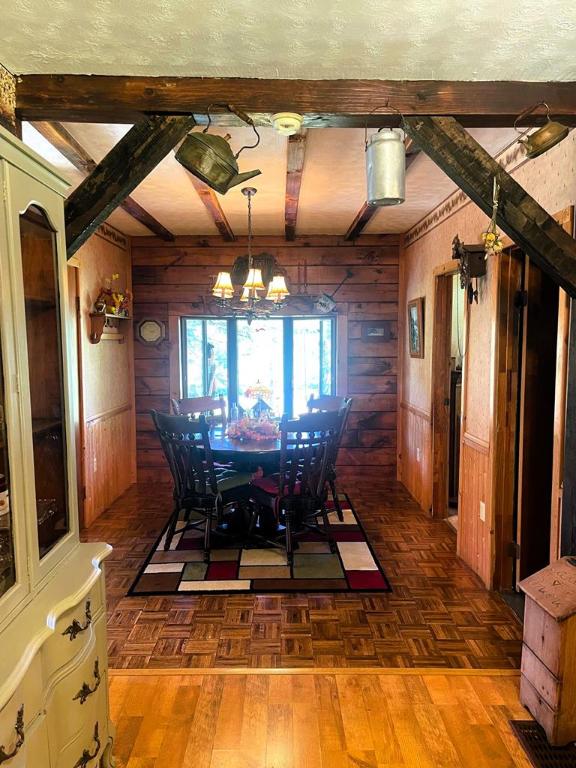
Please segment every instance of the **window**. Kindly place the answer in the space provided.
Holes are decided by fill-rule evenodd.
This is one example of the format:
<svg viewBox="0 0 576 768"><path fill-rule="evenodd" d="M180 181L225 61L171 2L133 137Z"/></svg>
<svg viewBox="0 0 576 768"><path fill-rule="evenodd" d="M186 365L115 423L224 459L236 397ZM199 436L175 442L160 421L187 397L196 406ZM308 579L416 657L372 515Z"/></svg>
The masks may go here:
<svg viewBox="0 0 576 768"><path fill-rule="evenodd" d="M306 412L308 397L333 394L335 390L335 318L300 317L273 318L253 321L250 326L244 319L224 319L183 317L181 330L182 392L184 397L218 396L222 394L230 405L236 402L243 410L248 410L256 403L245 395L246 389L259 383L271 391L267 401L276 415L288 414L292 415Z"/></svg>

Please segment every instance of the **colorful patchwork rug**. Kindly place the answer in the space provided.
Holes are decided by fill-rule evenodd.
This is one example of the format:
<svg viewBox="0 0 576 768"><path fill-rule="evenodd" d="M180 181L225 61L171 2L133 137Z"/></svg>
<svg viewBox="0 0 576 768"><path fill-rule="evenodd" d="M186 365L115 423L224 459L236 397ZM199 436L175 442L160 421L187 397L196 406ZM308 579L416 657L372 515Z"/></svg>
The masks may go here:
<svg viewBox="0 0 576 768"><path fill-rule="evenodd" d="M213 538L210 563L203 563L203 533L195 530L181 531L184 523L179 523L169 550L164 550L166 527L151 551L129 591L129 595L227 593L338 592L354 591L389 592L391 587L368 541L364 530L348 497L342 495L343 521L339 520L335 511L329 511L329 518L338 552L332 553L326 539L319 533L310 531L297 537L298 545L294 552L293 565L289 567L284 549L268 546L259 547L257 541L241 544L217 535Z"/></svg>

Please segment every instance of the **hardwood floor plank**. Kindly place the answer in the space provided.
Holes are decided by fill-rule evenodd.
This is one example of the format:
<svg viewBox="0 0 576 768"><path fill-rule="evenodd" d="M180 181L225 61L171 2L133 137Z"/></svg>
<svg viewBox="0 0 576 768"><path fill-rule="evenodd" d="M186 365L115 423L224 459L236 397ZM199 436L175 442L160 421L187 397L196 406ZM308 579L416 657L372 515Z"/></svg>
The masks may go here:
<svg viewBox="0 0 576 768"><path fill-rule="evenodd" d="M531 768L507 721L511 718L530 718L518 699L519 678L489 671L481 675L449 670L439 675L422 675L411 669L409 676L386 670L365 674L351 670L338 670L336 674L220 674L184 674L138 675L115 672L110 687L111 709L116 714L117 730L115 753L119 768L191 768L196 765L211 768L461 768ZM470 707L462 707L463 695L472 692L479 702ZM225 723L230 724L230 734L225 733ZM235 701L241 714L234 713Z"/></svg>

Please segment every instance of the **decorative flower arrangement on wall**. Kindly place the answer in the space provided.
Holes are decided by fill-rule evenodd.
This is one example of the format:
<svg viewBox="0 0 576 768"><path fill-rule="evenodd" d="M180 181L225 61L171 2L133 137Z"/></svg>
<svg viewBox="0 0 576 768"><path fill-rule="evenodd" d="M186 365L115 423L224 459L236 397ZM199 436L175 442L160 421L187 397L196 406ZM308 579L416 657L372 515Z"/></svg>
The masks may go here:
<svg viewBox="0 0 576 768"><path fill-rule="evenodd" d="M120 290L114 285L119 279L119 273L114 273L110 277L105 279L105 284L102 288L95 303L95 309L97 313L115 315L119 317L129 317L130 313L130 306L132 295L130 291L125 289Z"/></svg>

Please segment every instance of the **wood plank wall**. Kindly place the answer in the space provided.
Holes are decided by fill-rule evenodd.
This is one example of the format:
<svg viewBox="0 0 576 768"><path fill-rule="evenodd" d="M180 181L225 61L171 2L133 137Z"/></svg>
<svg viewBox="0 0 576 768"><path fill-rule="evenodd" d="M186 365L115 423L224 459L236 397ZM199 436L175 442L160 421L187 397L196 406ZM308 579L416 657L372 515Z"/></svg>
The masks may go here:
<svg viewBox="0 0 576 768"><path fill-rule="evenodd" d="M307 291L312 296L324 291L332 293L350 268L352 276L337 292L337 313L346 318L347 336L341 340L342 348L346 347L346 393L353 397L353 408L339 461L341 477L372 477L393 479L396 475L397 343L399 236L364 236L353 244L327 235L287 242L282 238L256 237L254 252L270 252L286 270L292 292L305 292L304 264L306 268ZM171 324L173 333L178 324L172 320L176 316L212 314L208 296L218 269L231 266L236 257L247 253L245 240L225 245L216 238L181 237L171 244L152 238L132 238L134 307L135 323L148 316L164 320L168 332ZM135 342L135 369L138 478L144 480L168 479L166 467L149 416L149 409L168 411L170 391L170 352L179 341L169 336L158 348ZM365 337L367 327L375 322L383 324L384 336L370 339Z"/></svg>

